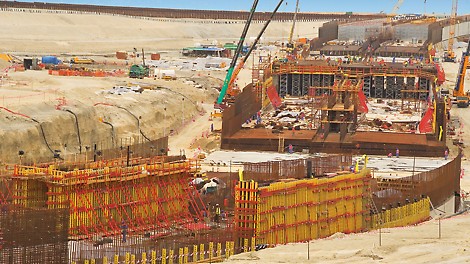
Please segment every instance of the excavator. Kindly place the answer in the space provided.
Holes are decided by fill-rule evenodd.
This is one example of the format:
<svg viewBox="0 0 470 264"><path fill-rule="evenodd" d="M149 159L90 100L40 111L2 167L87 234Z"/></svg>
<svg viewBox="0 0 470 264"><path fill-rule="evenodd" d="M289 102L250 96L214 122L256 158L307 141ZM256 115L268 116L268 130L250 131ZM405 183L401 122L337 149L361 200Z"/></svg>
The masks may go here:
<svg viewBox="0 0 470 264"><path fill-rule="evenodd" d="M241 52L241 49L239 50L237 45L237 50L236 50L228 71L222 88L216 103L215 108L221 109L222 104L224 100L229 101L233 100L236 95L241 91L233 86L236 78L248 59L254 49L255 49L256 45L261 38L263 34L275 15L282 4L284 0L280 0L274 11L272 13L270 17L266 22L248 51L244 57L239 63L235 69L236 62ZM240 39L239 46L242 45L246 35L245 29ZM246 31L248 30L247 27L251 21L250 16L247 21L247 25L245 25ZM252 10L253 14L256 7L255 2Z"/></svg>
<svg viewBox="0 0 470 264"><path fill-rule="evenodd" d="M458 0L453 0L452 5L452 11L450 19L449 37L447 50L444 54L443 58L444 62L456 62L456 56L453 50L455 32L457 12Z"/></svg>
<svg viewBox="0 0 470 264"><path fill-rule="evenodd" d="M466 71L470 65L469 66L470 46L470 40L469 40L466 51L464 52L463 52L461 61L458 74L457 73L457 78L456 85L453 92L453 96L455 97L457 104L458 107L462 108L466 108L469 106L470 102L470 93L464 91L464 83L465 79Z"/></svg>

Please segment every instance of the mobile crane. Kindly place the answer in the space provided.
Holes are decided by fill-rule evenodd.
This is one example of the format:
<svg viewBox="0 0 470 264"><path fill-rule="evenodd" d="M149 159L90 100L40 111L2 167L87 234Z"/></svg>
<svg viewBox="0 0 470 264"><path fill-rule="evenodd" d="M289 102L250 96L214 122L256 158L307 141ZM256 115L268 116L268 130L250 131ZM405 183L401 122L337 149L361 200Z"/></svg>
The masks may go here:
<svg viewBox="0 0 470 264"><path fill-rule="evenodd" d="M465 108L469 106L470 102L470 96L469 92L465 92L464 89L464 83L465 79L466 71L469 66L470 46L470 40L469 40L466 51L464 52L463 52L459 70L457 77L456 85L453 92L453 96L454 96L457 102L457 106L462 108L465 107Z"/></svg>
<svg viewBox="0 0 470 264"><path fill-rule="evenodd" d="M220 93L217 99L216 103L214 107L217 108L221 108L221 105L224 98L227 92L229 85L229 83L232 77L234 70L236 64L242 50L243 45L248 31L253 17L257 6L259 1L260 0L254 0L254 1L245 25L239 40L238 44L231 62Z"/></svg>
<svg viewBox="0 0 470 264"><path fill-rule="evenodd" d="M291 28L288 40L288 43L286 44L288 53L289 52L293 52L295 48L294 46L293 39L294 32L297 16L297 15L299 8L298 9L299 4L299 0L297 0L293 19L293 23Z"/></svg>
<svg viewBox="0 0 470 264"><path fill-rule="evenodd" d="M456 62L456 56L453 50L455 32L457 12L458 2L458 0L453 0L452 5L452 10L450 20L449 35L447 51L444 54L444 58L443 58L445 62Z"/></svg>
<svg viewBox="0 0 470 264"><path fill-rule="evenodd" d="M243 59L240 62L234 70L235 64L230 66L225 81L218 98L216 103L215 108L220 108L223 101L226 96L232 98L236 96L241 90L234 88L234 82L237 76L243 67L265 31L277 12L284 0L280 0L274 11L272 13L270 17L266 22ZM235 53L234 58L240 56ZM242 38L244 39L246 35L246 32L244 37L242 34ZM246 23L251 23L251 19L250 21ZM232 63L234 60L232 58Z"/></svg>
<svg viewBox="0 0 470 264"><path fill-rule="evenodd" d="M270 17L265 23L263 27L254 41L250 48L242 59L237 66L234 71L228 86L228 88L226 96L231 97L233 97L237 95L240 91L239 89L235 89L234 84L236 78L245 64L254 49L272 20L280 7L282 4L284 0L280 0L278 4L272 13Z"/></svg>

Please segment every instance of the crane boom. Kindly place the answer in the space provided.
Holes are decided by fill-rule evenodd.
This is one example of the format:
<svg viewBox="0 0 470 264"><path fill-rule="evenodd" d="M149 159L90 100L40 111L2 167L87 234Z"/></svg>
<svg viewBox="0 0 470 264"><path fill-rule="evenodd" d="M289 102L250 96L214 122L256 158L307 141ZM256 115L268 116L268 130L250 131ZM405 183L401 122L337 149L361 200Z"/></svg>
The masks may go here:
<svg viewBox="0 0 470 264"><path fill-rule="evenodd" d="M237 76L241 70L256 46L256 45L261 38L267 28L282 4L284 0L280 0L278 4L272 13L270 17L265 23L252 45L243 59L237 66L233 74L229 83L229 91L233 86L233 84Z"/></svg>
<svg viewBox="0 0 470 264"><path fill-rule="evenodd" d="M447 48L448 52L448 56L453 62L455 59L455 55L453 49L454 40L455 32L456 20L457 14L458 0L453 0L452 7L452 11L450 19L450 24L449 33L448 46Z"/></svg>
<svg viewBox="0 0 470 264"><path fill-rule="evenodd" d="M395 15L397 13L404 1L405 0L398 0L396 4L394 6L391 12L392 15Z"/></svg>
<svg viewBox="0 0 470 264"><path fill-rule="evenodd" d="M292 44L294 31L295 27L297 14L298 12L299 0L297 0L296 3L295 11L294 13L293 22L289 36L288 43L291 44Z"/></svg>
<svg viewBox="0 0 470 264"><path fill-rule="evenodd" d="M244 28L241 35L236 49L230 65L226 76L222 87L221 91L217 100L217 104L221 104L225 95L227 91L228 85L230 81L237 61L242 49L244 41L251 23L253 17L257 6L259 1L260 0L254 0L253 4L248 17Z"/></svg>

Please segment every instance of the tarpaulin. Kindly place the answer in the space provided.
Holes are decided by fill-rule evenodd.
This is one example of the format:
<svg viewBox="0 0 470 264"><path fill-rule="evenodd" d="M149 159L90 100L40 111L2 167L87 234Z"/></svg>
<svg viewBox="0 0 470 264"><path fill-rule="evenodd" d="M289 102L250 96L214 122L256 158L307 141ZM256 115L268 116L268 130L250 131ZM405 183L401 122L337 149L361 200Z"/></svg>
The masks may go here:
<svg viewBox="0 0 470 264"><path fill-rule="evenodd" d="M418 126L420 133L432 133L433 131L432 125L433 115L434 110L430 107L429 106L426 112Z"/></svg>
<svg viewBox="0 0 470 264"><path fill-rule="evenodd" d="M281 99L278 94L274 85L273 85L267 88L267 94L270 100L270 101L274 108L276 108L276 109L280 107L282 103Z"/></svg>
<svg viewBox="0 0 470 264"><path fill-rule="evenodd" d="M361 88L358 93L359 103L358 107L358 111L362 113L366 113L368 112L367 101L366 97Z"/></svg>

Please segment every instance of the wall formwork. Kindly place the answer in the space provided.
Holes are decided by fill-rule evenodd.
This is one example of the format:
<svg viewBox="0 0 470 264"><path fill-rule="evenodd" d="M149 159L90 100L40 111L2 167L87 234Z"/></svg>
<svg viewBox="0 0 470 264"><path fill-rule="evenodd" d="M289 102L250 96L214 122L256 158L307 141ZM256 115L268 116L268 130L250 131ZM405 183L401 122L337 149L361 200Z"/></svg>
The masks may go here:
<svg viewBox="0 0 470 264"><path fill-rule="evenodd" d="M236 188L235 229L238 245L242 244L244 239L255 237L258 244L281 244L305 241L329 236L337 232L349 233L363 231L368 225L366 215L369 214L368 205L370 170L364 169L357 173L350 173L336 176L332 178L318 178L289 181L284 181L273 183L267 186L260 186L256 181L240 182Z"/></svg>

